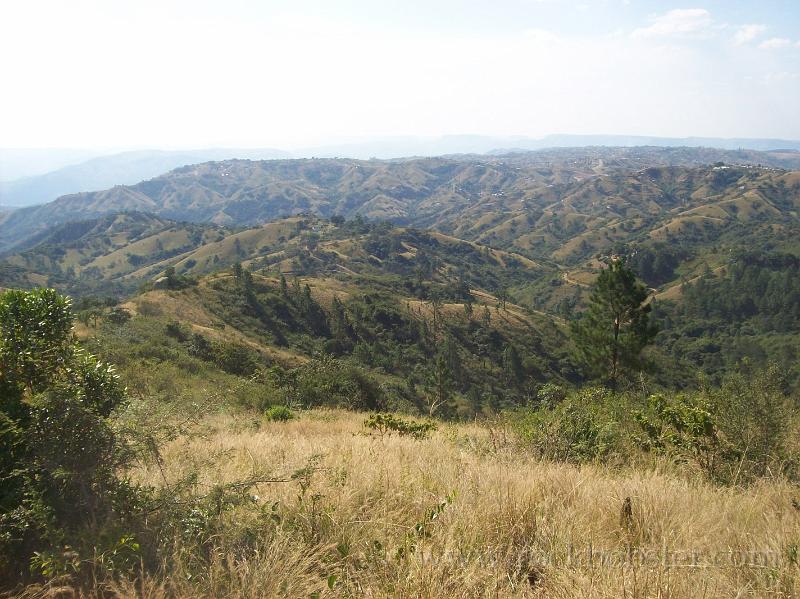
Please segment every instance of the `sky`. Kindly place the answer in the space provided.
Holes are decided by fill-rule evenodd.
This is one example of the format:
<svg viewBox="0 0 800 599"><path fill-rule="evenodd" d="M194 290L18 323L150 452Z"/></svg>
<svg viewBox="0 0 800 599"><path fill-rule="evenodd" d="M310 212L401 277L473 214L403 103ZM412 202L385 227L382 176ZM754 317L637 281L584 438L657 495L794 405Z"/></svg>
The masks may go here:
<svg viewBox="0 0 800 599"><path fill-rule="evenodd" d="M783 138L800 140L800 2L796 0L686 0L680 3L648 0L317 0L68 0L0 0L0 147L107 147L112 148L268 147L291 148L392 136L432 137L457 134L539 137L554 133Z"/></svg>

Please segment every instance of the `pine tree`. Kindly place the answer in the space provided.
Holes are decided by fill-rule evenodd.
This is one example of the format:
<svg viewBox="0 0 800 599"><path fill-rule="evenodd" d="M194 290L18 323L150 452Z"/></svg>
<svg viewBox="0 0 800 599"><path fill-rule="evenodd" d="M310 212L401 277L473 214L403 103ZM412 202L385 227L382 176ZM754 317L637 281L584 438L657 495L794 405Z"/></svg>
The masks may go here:
<svg viewBox="0 0 800 599"><path fill-rule="evenodd" d="M467 320L471 320L473 313L473 304L470 297L470 299L466 300L464 304L463 303L464 313Z"/></svg>
<svg viewBox="0 0 800 599"><path fill-rule="evenodd" d="M521 358L516 348L513 344L508 344L503 353L503 366L507 384L516 386L523 382L524 375L524 369Z"/></svg>
<svg viewBox="0 0 800 599"><path fill-rule="evenodd" d="M282 297L287 298L288 296L288 287L286 279L283 273L281 273L280 278L280 289Z"/></svg>
<svg viewBox="0 0 800 599"><path fill-rule="evenodd" d="M428 414L431 418L436 414L444 416L450 412L450 402L452 398L453 391L452 386L453 382L452 377L452 373L448 366L447 356L441 351L435 359L428 383L428 391L426 395L427 402Z"/></svg>
<svg viewBox="0 0 800 599"><path fill-rule="evenodd" d="M234 277L237 281L241 279L243 272L243 268L241 262L236 261L233 265L232 268L232 272Z"/></svg>
<svg viewBox="0 0 800 599"><path fill-rule="evenodd" d="M602 379L612 388L616 388L620 378L624 373L643 369L645 365L641 357L641 352L655 337L657 329L649 320L651 306L644 303L648 296L647 288L637 281L634 272L625 266L624 259L613 260L600 274L592 289L588 309L581 318L573 322L571 327L576 349L576 357L592 376Z"/></svg>

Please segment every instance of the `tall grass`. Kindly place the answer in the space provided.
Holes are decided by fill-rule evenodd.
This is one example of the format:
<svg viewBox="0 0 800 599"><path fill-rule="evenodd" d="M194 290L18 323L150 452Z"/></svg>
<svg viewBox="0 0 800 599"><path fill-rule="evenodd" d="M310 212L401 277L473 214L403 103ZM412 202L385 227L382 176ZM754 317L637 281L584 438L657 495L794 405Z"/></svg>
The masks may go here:
<svg viewBox="0 0 800 599"><path fill-rule="evenodd" d="M203 493L225 483L265 475L280 482L258 484L248 490L248 500L225 512L190 541L177 541L156 570L144 580L118 580L112 590L121 597L537 597L560 598L794 597L800 590L797 565L800 527L796 488L779 480L760 482L745 489L718 486L672 471L668 465L627 470L551 463L533 458L494 432L477 425L448 425L425 440L364 435L363 415L313 410L287 422L268 422L241 416L210 416L203 435L177 439L164 448L161 465L144 466L134 473L139 481L158 486L169 485L196 473L195 492ZM205 548L200 559L196 551L181 551L181 543L198 543Z"/></svg>

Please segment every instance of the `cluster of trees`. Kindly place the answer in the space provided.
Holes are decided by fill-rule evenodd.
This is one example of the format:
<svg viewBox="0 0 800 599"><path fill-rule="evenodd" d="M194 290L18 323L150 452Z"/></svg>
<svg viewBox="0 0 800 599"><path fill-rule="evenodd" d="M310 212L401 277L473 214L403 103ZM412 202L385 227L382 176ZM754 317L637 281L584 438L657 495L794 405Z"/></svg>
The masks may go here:
<svg viewBox="0 0 800 599"><path fill-rule="evenodd" d="M392 405L406 405L428 413L464 415L482 411L487 405L496 408L523 403L531 396L536 385L558 372L574 378L575 373L556 359L539 330L500 326L506 304L491 306L476 303L464 280L425 281L425 296L414 302L398 302L392 279L373 286L363 284L363 293L331 298L322 305L316 292L295 277L290 280L281 275L278 284L235 264L232 279L219 278L210 285L214 293L204 296L205 305L222 321L267 343L282 345L310 355L327 355L349 361L372 372L391 375L393 381L387 401Z"/></svg>
<svg viewBox="0 0 800 599"><path fill-rule="evenodd" d="M659 349L681 363L681 370L698 369L718 381L745 359L761 367L773 362L783 367L793 385L800 381L800 369L797 362L800 337L800 259L793 255L766 251L734 254L724 267L713 272L709 270L695 281L683 283L681 300L673 302L660 302L654 313L663 328L657 339ZM670 376L668 382L680 383L679 376Z"/></svg>
<svg viewBox="0 0 800 599"><path fill-rule="evenodd" d="M739 326L747 322L758 333L797 331L800 327L800 258L792 254L772 253L741 253L732 257L719 278L709 273L699 278L696 282L684 285L682 303L676 307L674 314L681 320L705 322L708 330L724 323Z"/></svg>

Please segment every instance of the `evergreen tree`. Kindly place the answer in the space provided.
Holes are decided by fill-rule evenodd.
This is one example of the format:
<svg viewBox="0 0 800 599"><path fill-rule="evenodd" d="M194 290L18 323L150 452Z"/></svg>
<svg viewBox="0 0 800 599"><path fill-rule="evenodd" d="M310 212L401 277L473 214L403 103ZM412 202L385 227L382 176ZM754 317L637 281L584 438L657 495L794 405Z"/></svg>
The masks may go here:
<svg viewBox="0 0 800 599"><path fill-rule="evenodd" d="M603 379L612 388L616 387L621 376L626 372L644 369L644 364L641 358L641 352L655 337L658 329L649 322L651 306L644 303L648 296L647 288L637 281L634 272L627 267L622 259L612 261L600 274L592 289L588 309L580 319L573 322L571 327L576 349L576 356L592 376Z"/></svg>
<svg viewBox="0 0 800 599"><path fill-rule="evenodd" d="M177 287L177 281L178 281L175 269L173 266L168 266L164 272L164 276L166 277L167 281L167 287L171 289Z"/></svg>
<svg viewBox="0 0 800 599"><path fill-rule="evenodd" d="M237 281L241 279L243 272L243 268L241 263L237 261L233 264L232 269L232 273L235 278Z"/></svg>
<svg viewBox="0 0 800 599"><path fill-rule="evenodd" d="M466 300L463 305L464 311L465 316L467 320L471 320L473 313L473 305L472 300L470 295L470 298Z"/></svg>
<svg viewBox="0 0 800 599"><path fill-rule="evenodd" d="M503 353L503 366L507 383L516 386L522 383L524 376L524 368L519 354L516 348L513 344L508 344Z"/></svg>
<svg viewBox="0 0 800 599"><path fill-rule="evenodd" d="M444 416L448 415L450 411L450 402L452 398L453 391L452 386L452 373L448 365L447 356L441 351L436 357L434 361L433 368L429 374L426 397L427 403L428 415L432 417L437 414Z"/></svg>
<svg viewBox="0 0 800 599"><path fill-rule="evenodd" d="M288 287L286 279L283 273L281 273L280 278L280 289L282 297L287 298L288 296Z"/></svg>
<svg viewBox="0 0 800 599"><path fill-rule="evenodd" d="M461 367L461 357L457 340L450 334L448 333L445 338L441 352L445 357L447 367L454 381L463 381L464 374Z"/></svg>

